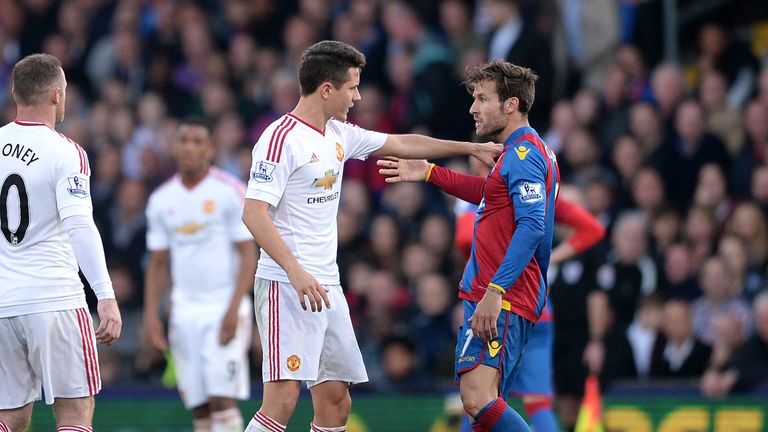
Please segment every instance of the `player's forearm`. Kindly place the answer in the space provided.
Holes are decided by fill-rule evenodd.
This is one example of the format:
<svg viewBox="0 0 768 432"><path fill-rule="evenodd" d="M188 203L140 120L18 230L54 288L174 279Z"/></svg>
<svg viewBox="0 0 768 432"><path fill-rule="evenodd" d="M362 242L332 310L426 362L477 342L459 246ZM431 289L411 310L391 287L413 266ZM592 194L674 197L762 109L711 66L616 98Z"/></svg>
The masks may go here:
<svg viewBox="0 0 768 432"><path fill-rule="evenodd" d="M467 155L474 155L477 151L477 147L476 143L445 140L438 139L418 134L403 134L401 135L390 135L391 138L396 140L396 144L385 148L393 153L391 154L385 154L381 156L394 156L405 159L428 159Z"/></svg>
<svg viewBox="0 0 768 432"><path fill-rule="evenodd" d="M161 258L150 256L145 278L144 307L145 316L158 316L160 299L169 283L170 275L167 261Z"/></svg>
<svg viewBox="0 0 768 432"><path fill-rule="evenodd" d="M301 268L298 261L282 239L273 222L266 210L268 205L265 203L250 199L246 199L243 214L243 221L253 236L258 246L263 249L288 275Z"/></svg>
<svg viewBox="0 0 768 432"><path fill-rule="evenodd" d="M251 241L237 243L237 247L240 254L240 263L237 275L236 288L230 303L229 309L238 309L243 298L252 290L256 268L256 247L255 242Z"/></svg>
<svg viewBox="0 0 768 432"><path fill-rule="evenodd" d="M464 174L459 173L446 168L435 165L429 172L426 181L447 193L455 197L473 204L477 205L481 202L485 185L485 180L483 177Z"/></svg>
<svg viewBox="0 0 768 432"><path fill-rule="evenodd" d="M605 235L605 228L595 217L586 210L561 198L557 200L555 215L555 221L572 227L575 232L564 241L573 249L573 255L566 257L567 259L574 255L582 253L600 241Z"/></svg>
<svg viewBox="0 0 768 432"><path fill-rule="evenodd" d="M517 279L531 260L537 247L544 235L543 220L539 225L529 218L525 218L518 221L518 225L512 237L504 258L495 275L491 280L491 284L501 288L506 291Z"/></svg>
<svg viewBox="0 0 768 432"><path fill-rule="evenodd" d="M597 340L602 340L606 333L610 323L610 311L607 294L598 291L592 293L588 296L587 303L588 327L589 327L590 339Z"/></svg>
<svg viewBox="0 0 768 432"><path fill-rule="evenodd" d="M99 300L115 298L111 280L107 268L101 237L91 217L76 215L65 218L62 222L67 233L72 248L79 266Z"/></svg>

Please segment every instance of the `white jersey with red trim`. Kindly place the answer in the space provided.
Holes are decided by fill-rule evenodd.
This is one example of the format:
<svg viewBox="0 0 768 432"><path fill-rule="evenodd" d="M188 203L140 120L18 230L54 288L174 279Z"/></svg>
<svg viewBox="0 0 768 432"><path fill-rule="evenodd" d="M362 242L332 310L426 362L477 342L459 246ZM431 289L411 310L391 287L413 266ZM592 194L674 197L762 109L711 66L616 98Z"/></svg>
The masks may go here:
<svg viewBox="0 0 768 432"><path fill-rule="evenodd" d="M92 206L89 187L90 169L85 151L75 142L44 124L17 120L0 128L0 270L0 318L27 314L86 307L83 286L79 277L77 261L61 221L72 215L92 216Z"/></svg>
<svg viewBox="0 0 768 432"><path fill-rule="evenodd" d="M370 131L347 123L334 120L328 121L324 130L318 130L297 117L289 113L272 123L261 136L252 151L252 163L246 198L264 201L271 205L269 213L281 237L303 268L317 279L319 283L327 285L339 285L339 274L336 262L337 244L337 227L336 220L345 160L354 158L363 160L383 145L387 138L386 134ZM256 275L260 278L288 282L285 271L262 249Z"/></svg>
<svg viewBox="0 0 768 432"><path fill-rule="evenodd" d="M184 186L179 176L174 176L151 194L146 212L148 221L147 246L150 251L170 250L172 288L171 295L172 313L202 313L223 314L235 290L239 259L235 243L252 240L252 236L243 223L242 214L245 184L217 168L211 168L207 176L191 189Z"/></svg>

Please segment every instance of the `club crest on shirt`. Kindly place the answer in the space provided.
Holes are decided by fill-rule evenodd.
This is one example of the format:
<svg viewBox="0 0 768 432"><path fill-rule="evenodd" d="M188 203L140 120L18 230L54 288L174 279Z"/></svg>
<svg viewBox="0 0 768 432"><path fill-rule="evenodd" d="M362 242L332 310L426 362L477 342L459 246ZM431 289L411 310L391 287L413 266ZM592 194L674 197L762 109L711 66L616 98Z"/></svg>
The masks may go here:
<svg viewBox="0 0 768 432"><path fill-rule="evenodd" d="M296 372L300 367L301 366L301 362L300 358L296 355L292 355L287 358L286 363L288 370L292 372Z"/></svg>
<svg viewBox="0 0 768 432"><path fill-rule="evenodd" d="M214 201L209 199L210 200L206 200L203 204L203 210L205 214L211 214L214 212L215 208L215 203Z"/></svg>
<svg viewBox="0 0 768 432"><path fill-rule="evenodd" d="M339 162L343 161L345 153L343 148L341 144L340 143L336 143L336 156Z"/></svg>
<svg viewBox="0 0 768 432"><path fill-rule="evenodd" d="M500 342L497 340L493 340L488 342L488 347L489 353L491 357L495 357L499 352L502 346Z"/></svg>
<svg viewBox="0 0 768 432"><path fill-rule="evenodd" d="M530 151L530 148L528 148L522 145L518 145L520 146L514 148L514 150L520 160L525 160L526 157Z"/></svg>
<svg viewBox="0 0 768 432"><path fill-rule="evenodd" d="M71 196L79 198L85 198L89 196L87 184L87 180L77 176L67 178L69 185L70 186L66 189Z"/></svg>
<svg viewBox="0 0 768 432"><path fill-rule="evenodd" d="M257 182L263 183L267 182L271 182L273 178L272 174L275 169L276 165L263 161L261 161L256 163L254 168L251 172L251 179Z"/></svg>
<svg viewBox="0 0 768 432"><path fill-rule="evenodd" d="M520 200L524 203L535 203L543 200L542 187L543 186L539 183L526 182L518 188L520 193Z"/></svg>

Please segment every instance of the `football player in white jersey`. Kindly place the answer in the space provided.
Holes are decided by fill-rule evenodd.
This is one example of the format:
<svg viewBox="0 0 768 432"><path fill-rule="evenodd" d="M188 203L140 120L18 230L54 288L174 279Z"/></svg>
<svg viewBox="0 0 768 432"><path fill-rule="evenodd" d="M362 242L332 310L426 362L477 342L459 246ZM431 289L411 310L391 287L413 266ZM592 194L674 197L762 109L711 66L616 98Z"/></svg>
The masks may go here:
<svg viewBox="0 0 768 432"><path fill-rule="evenodd" d="M95 395L101 388L95 341L111 344L119 337L122 323L105 260L101 239L93 220L89 187L90 169L85 152L79 145L53 129L64 118L67 82L59 60L47 54L35 54L24 58L15 65L12 73L13 96L17 106L17 119L0 129L0 317L0 432L25 430L31 418L33 402L40 399L42 390L47 404L52 404L57 421L57 431L91 431ZM98 299L99 326L94 333L90 314L87 309L83 286L78 275L79 265Z"/></svg>
<svg viewBox="0 0 768 432"><path fill-rule="evenodd" d="M256 265L256 245L241 219L245 190L244 184L211 165L215 152L209 127L201 121L189 119L180 123L172 149L179 172L151 194L146 212L148 221L147 244L150 254L145 286L145 341L161 351L170 347L177 373L179 391L185 407L193 412L195 432L242 432L243 426L242 417L236 405L236 399L247 399L250 394L250 381L247 352L250 345L252 328L252 304L249 297ZM165 337L159 306L162 294L168 285L169 274L172 282L168 342Z"/></svg>
<svg viewBox="0 0 768 432"><path fill-rule="evenodd" d="M389 135L362 129L345 122L348 111L360 97L358 89L365 57L354 48L338 41L322 41L303 52L299 67L300 100L294 110L271 124L260 137L252 152L252 165L243 215L243 220L262 249L254 288L257 323L264 352L263 367L264 394L262 406L250 422L246 431L282 432L292 415L302 381L306 381L313 399L314 415L310 431L345 431L351 403L348 386L368 380L340 283L336 261L337 247L336 221L344 162L351 158L364 159L371 155L409 158L472 155L491 166L502 146L491 143L481 144L438 140L420 135Z"/></svg>

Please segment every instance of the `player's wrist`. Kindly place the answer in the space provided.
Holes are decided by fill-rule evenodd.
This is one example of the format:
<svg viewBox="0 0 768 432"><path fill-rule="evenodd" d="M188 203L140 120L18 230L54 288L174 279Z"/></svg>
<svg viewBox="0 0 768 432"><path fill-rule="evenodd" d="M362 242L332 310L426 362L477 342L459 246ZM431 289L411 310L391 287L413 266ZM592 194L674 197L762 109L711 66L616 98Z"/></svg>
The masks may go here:
<svg viewBox="0 0 768 432"><path fill-rule="evenodd" d="M425 182L429 182L430 179L433 171L436 165L435 163L429 163L428 167L427 167L424 179Z"/></svg>

